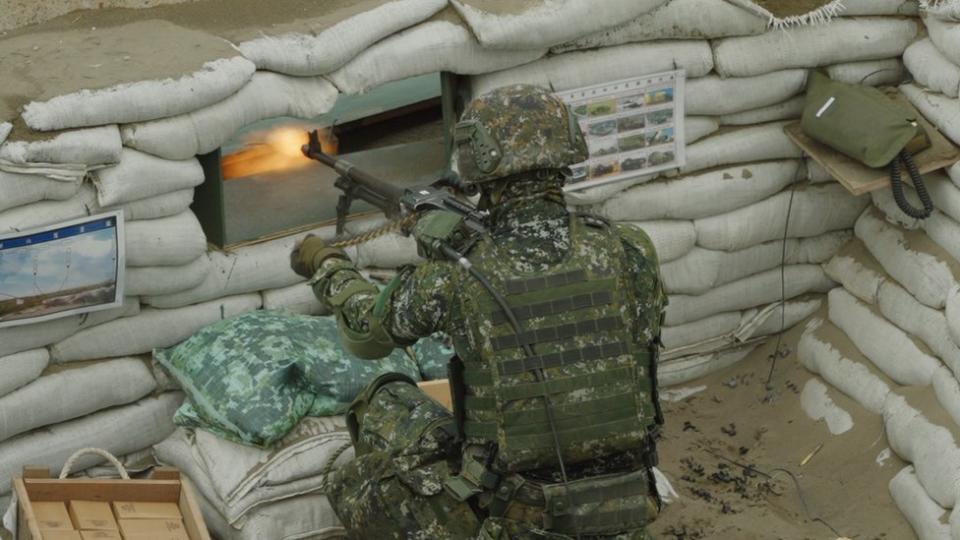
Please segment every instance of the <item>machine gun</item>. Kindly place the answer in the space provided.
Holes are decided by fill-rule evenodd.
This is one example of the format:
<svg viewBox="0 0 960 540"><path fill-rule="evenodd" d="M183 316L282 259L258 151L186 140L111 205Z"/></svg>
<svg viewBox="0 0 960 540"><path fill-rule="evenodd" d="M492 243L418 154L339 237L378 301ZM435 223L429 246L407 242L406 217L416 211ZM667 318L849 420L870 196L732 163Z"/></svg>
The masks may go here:
<svg viewBox="0 0 960 540"><path fill-rule="evenodd" d="M301 149L306 157L320 162L335 170L339 175L334 185L343 192L338 201L336 231L338 237L342 235L349 210L354 200L359 199L376 207L393 221L386 229L394 229L398 223L406 225L415 221L417 215L432 210L445 210L463 216L466 228L480 233L486 229L486 213L478 210L467 201L450 192L449 188L466 195L472 195L476 192L463 185L456 175L445 176L430 184L405 188L397 186L363 171L348 161L323 153L320 145L318 130L309 132L308 144L303 145Z"/></svg>

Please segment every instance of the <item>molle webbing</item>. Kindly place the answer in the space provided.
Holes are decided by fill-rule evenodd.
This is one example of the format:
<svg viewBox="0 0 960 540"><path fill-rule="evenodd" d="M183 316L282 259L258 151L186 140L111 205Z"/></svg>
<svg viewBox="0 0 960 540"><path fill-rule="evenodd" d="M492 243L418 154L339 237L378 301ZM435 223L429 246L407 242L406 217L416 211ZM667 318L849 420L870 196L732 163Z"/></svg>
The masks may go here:
<svg viewBox="0 0 960 540"><path fill-rule="evenodd" d="M539 369L546 369L570 365L575 363L599 360L623 355L629 353L629 347L623 343L613 343L611 344L590 346L580 349L576 349L514 360L502 361L500 365L500 373L506 375L512 375Z"/></svg>
<svg viewBox="0 0 960 540"><path fill-rule="evenodd" d="M515 348L525 345L532 345L557 341L602 332L617 331L623 329L623 320L617 316L612 316L549 327L528 331L518 334L510 334L491 338L491 344L494 351Z"/></svg>
<svg viewBox="0 0 960 540"><path fill-rule="evenodd" d="M523 321L535 318L544 317L592 307L607 305L613 302L613 294L610 290L601 292L580 294L572 297L557 299L536 304L514 307L513 312L518 321ZM508 320L503 310L497 310L490 315L494 325L505 324Z"/></svg>
<svg viewBox="0 0 960 540"><path fill-rule="evenodd" d="M509 295L515 295L547 289L554 288L576 283L587 281L587 273L583 270L576 270L571 272L549 276L531 278L520 280L510 280L505 283L506 293Z"/></svg>
<svg viewBox="0 0 960 540"><path fill-rule="evenodd" d="M501 399L507 402L525 399L532 399L542 397L545 388L548 394L564 394L580 390L624 384L628 386L635 384L634 379L634 367L621 367L588 374L566 377L555 377L543 382L532 382L500 387L497 392ZM492 385L492 379L489 373L479 370L475 371L467 365L464 374L464 380L468 386L478 387Z"/></svg>

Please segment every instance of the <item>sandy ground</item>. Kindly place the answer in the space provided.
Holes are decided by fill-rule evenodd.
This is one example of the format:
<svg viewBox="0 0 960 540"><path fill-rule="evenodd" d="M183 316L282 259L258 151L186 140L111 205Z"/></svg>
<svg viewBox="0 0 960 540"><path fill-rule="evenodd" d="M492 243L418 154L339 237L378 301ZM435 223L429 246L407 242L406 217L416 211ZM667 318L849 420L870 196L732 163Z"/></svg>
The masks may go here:
<svg viewBox="0 0 960 540"><path fill-rule="evenodd" d="M877 458L887 447L880 418L834 391L831 397L855 419L854 429L840 436L831 435L824 422L814 422L801 410L800 395L806 382L814 377L797 362L795 352L802 324L786 334L782 343L789 348L789 355L779 359L769 392L765 384L775 343L765 343L739 364L682 388L705 386L704 390L680 402L664 403L667 423L660 449L661 468L668 476L682 499L666 508L652 529L658 540L732 539L833 540L842 537L860 540L912 539L917 537L894 504L886 484L905 464L893 455L879 466ZM803 500L786 471L796 476ZM819 448L804 466L800 462Z"/></svg>
<svg viewBox="0 0 960 540"><path fill-rule="evenodd" d="M828 4L831 0L752 0L757 4L765 8L778 17L784 17L796 15L802 15Z"/></svg>

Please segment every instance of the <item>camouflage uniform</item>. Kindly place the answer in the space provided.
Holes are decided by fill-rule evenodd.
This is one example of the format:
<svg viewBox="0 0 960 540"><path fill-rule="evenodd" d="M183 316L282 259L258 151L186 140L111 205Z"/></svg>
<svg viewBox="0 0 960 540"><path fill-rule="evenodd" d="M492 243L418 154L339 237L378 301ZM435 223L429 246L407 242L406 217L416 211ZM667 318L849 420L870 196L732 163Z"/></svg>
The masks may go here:
<svg viewBox="0 0 960 540"><path fill-rule="evenodd" d="M401 375L390 375L377 380L358 397L347 419L357 448L357 459L336 473L330 482L329 495L337 513L354 538L481 539L573 538L553 531L544 514L545 494L539 489L562 481L556 466L546 466L486 479L474 497L455 497L445 486L486 450L460 437L463 425ZM550 271L575 253L582 259L602 261L613 258L626 275L615 276L623 319L630 322L629 335L636 346L645 346L657 340L665 298L661 289L656 251L647 235L636 228L593 223L599 232L586 232L580 218L571 216L563 201L560 176L535 171L513 176L503 190L504 200L492 208L489 233L469 248L467 256L475 266L504 272L502 277ZM476 330L488 324L465 306L464 295L477 289L475 280L458 263L433 259L417 267L405 267L382 295L362 284L364 279L345 257L329 257L322 262L314 280L314 292L322 301L337 305L341 321L359 333L377 327L386 332L397 347L441 331L450 336L465 366L480 359ZM643 475L645 488L611 501L591 501L591 508L607 516L632 509L634 526L606 535L581 534L581 538L648 539L643 524L652 520L660 510L646 458L637 447L570 462L566 472L570 481L599 477L615 479L625 475ZM582 238L613 238L616 244L584 245ZM583 366L550 368L564 375ZM652 424L653 411L643 411L644 421ZM589 345L589 336L572 341ZM574 394L590 397L589 389ZM502 276L490 274L494 282Z"/></svg>

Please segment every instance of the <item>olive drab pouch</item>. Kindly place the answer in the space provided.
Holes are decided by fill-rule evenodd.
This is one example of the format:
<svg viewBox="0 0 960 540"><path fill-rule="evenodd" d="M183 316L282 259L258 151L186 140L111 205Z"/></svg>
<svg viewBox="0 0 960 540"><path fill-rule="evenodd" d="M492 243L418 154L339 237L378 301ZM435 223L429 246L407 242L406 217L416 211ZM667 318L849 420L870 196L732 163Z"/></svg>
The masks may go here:
<svg viewBox="0 0 960 540"><path fill-rule="evenodd" d="M801 125L803 132L813 139L871 168L889 168L894 196L901 210L912 217L922 219L929 216L933 208L922 180L913 161L912 156L930 146L929 139L910 108L896 101L877 88L834 81L822 73L815 71L810 74ZM904 196L900 170L900 161L905 164L924 207L921 211L913 208Z"/></svg>
<svg viewBox="0 0 960 540"><path fill-rule="evenodd" d="M630 473L588 478L572 481L565 484L553 484L542 487L545 499L544 526L550 532L571 535L610 536L644 528L657 517L659 510L651 485L649 473L645 468Z"/></svg>

